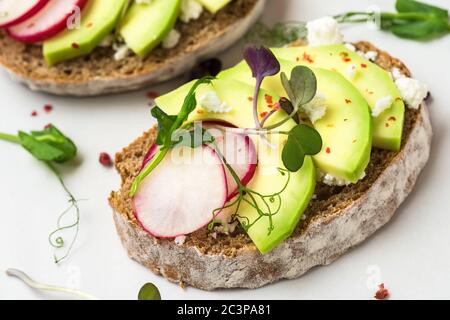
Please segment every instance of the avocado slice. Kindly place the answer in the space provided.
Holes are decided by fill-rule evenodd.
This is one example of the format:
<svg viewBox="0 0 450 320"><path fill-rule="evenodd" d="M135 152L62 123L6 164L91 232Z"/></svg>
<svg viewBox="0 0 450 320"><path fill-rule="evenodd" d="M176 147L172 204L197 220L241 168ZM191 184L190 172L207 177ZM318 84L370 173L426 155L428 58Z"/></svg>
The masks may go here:
<svg viewBox="0 0 450 320"><path fill-rule="evenodd" d="M335 72L318 68L311 68L316 75L318 87L318 92L324 95L327 111L323 118L314 123L314 127L321 135L323 142L323 148L321 152L313 157L316 166L323 171L341 179L354 183L358 181L369 163L372 145L372 121L369 107L366 101L355 87L342 76ZM251 84L255 82L247 64L243 61L234 67L224 71L217 76L220 78L228 78ZM262 87L281 96L287 96L278 74L264 80ZM280 59L281 71L289 75L297 63Z"/></svg>
<svg viewBox="0 0 450 320"><path fill-rule="evenodd" d="M283 176L277 168L284 168L281 157L281 148L272 149L258 137L252 136L258 151L258 166L254 177L248 187L262 194L271 194L281 191L289 178L286 189L280 195L280 202L276 202L271 205L271 210L276 211L275 207L280 203L280 210L273 218L274 230L269 234L268 229L269 225L269 217L262 217L248 230L248 234L261 253L267 253L291 235L310 201L314 192L316 181L316 171L311 157L306 157L303 166L298 172ZM215 120L225 121L237 127L254 127L251 98L253 94L254 86L248 85L229 79L218 79L213 81L212 85L202 85L197 92L197 101L205 92L213 90L222 100L232 107L232 112L221 114L208 113L199 106L191 115L188 121ZM193 81L168 94L156 99L156 104L168 114L177 114L180 110L183 100L193 83ZM258 218L258 213L249 204L242 204L239 211L240 221L244 222L248 221L253 222ZM269 100L278 101L280 97L262 89L259 99L260 113L270 109ZM281 147L288 137L275 135L267 138ZM267 123L279 121L287 115L281 110ZM290 120L282 126L279 130L289 130L295 126L295 122ZM258 202L262 208L263 203Z"/></svg>
<svg viewBox="0 0 450 320"><path fill-rule="evenodd" d="M44 57L48 64L52 65L62 61L69 60L92 52L105 37L112 32L116 25L128 0L112 0L108 1L100 0L89 0L83 11L81 17L81 25L80 29L68 30L63 31L58 35L44 42L43 47L43 51Z"/></svg>
<svg viewBox="0 0 450 320"><path fill-rule="evenodd" d="M214 14L216 13L224 7L229 3L232 1L230 0L196 0L200 3L209 11Z"/></svg>
<svg viewBox="0 0 450 320"><path fill-rule="evenodd" d="M139 56L144 57L153 49L162 42L174 26L180 13L181 4L181 0L152 0L151 4L133 2L131 6L119 26L119 32L127 45Z"/></svg>
<svg viewBox="0 0 450 320"><path fill-rule="evenodd" d="M327 46L307 47L275 48L272 50L278 58L295 62L302 65L318 67L337 71L347 78L360 92L373 110L380 100L391 97L393 103L391 107L372 120L374 121L373 131L373 145L379 148L396 151L400 150L404 121L405 106L398 89L387 71L383 69L375 64L368 61L356 53L348 49L343 45L325 45ZM349 73L349 69L352 65L356 66L356 72L353 76Z"/></svg>

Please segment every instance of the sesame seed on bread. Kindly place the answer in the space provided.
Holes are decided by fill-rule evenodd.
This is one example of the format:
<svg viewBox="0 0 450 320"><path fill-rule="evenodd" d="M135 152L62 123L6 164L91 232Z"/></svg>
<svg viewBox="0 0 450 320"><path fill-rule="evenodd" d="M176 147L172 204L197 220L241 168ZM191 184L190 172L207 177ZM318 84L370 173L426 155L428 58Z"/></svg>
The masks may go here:
<svg viewBox="0 0 450 320"><path fill-rule="evenodd" d="M128 91L137 89L175 77L191 69L198 60L213 56L227 48L242 37L262 13L266 0L234 0L224 8L214 15L205 10L199 19L185 23L178 21L175 27L181 34L181 39L177 46L172 49L155 48L146 58L141 58L136 55L131 55L119 61L113 60L114 50L110 48L97 47L91 54L72 60L60 63L54 66L49 66L45 61L42 54L42 45L27 45L16 41L9 37L5 31L0 31L0 65L6 69L13 79L25 84L33 90L62 95L87 96Z"/></svg>
<svg viewBox="0 0 450 320"><path fill-rule="evenodd" d="M146 233L135 219L131 199L128 195L133 180L140 171L143 158L155 139L156 128L151 129L116 155L116 167L122 179L122 185L118 192L112 192L109 200L114 212L114 219L118 233L129 256L154 272L162 275L171 281L178 282L206 290L241 287L246 288L256 288L281 279L299 277L314 266L329 264L351 248L359 244L388 222L413 188L417 178L429 158L432 131L427 107L423 104L419 110L407 109L401 151L395 152L373 148L365 179L355 184L342 187L332 187L319 182L315 190L316 198L311 201L302 219L291 237L268 254L262 255L242 229L238 228L236 232L230 235L222 234L213 237L210 231L203 229L187 236L185 243L181 246L169 239L157 239ZM376 51L378 55L376 63L387 70L398 67L404 75L410 76L410 72L401 61L378 49L368 42L360 42L355 44L359 51Z"/></svg>

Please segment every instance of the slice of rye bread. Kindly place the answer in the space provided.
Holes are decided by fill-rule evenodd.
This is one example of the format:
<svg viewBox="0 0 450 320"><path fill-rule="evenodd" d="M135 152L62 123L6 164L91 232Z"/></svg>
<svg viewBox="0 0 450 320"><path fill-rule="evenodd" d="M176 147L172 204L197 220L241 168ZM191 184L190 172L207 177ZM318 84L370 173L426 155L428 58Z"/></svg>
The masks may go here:
<svg viewBox="0 0 450 320"><path fill-rule="evenodd" d="M37 45L26 45L16 41L7 36L6 32L0 30L0 64L6 69L13 79L25 84L32 90L45 92L59 95L88 96L128 91L137 89L173 78L192 69L199 60L212 57L224 50L244 36L263 11L266 0L235 0L215 15L205 11L199 19L188 23L177 22L176 28L181 34L180 42L175 48L168 50L158 47L145 58L141 58L136 55L131 55L124 59L117 61L113 59L114 52L112 48L97 48L89 55L55 65L50 67L45 61L42 54L42 47Z"/></svg>
<svg viewBox="0 0 450 320"><path fill-rule="evenodd" d="M109 201L114 210L114 218L118 233L130 257L147 267L155 273L160 274L172 281L206 290L241 287L248 288L256 288L284 278L292 279L300 276L314 266L329 264L352 247L360 243L389 221L397 209L414 187L417 178L429 158L432 133L431 125L427 107L423 103L419 110L407 109L401 151L397 153L374 148L365 178L356 184L343 187L331 187L319 182L316 188L316 197L310 204L292 236L266 255L261 255L248 236L241 229L230 235L219 234L215 239L208 230L201 230L187 236L184 245L176 245L173 239L156 239L144 231L134 217L132 201L128 195L131 183L140 170L143 158L156 136L156 129L151 129L116 156L116 166L122 178L122 188L117 192L112 192ZM366 42L356 43L358 49L366 52L370 50L379 52L376 63L387 70L397 67L406 75L411 75L403 63Z"/></svg>

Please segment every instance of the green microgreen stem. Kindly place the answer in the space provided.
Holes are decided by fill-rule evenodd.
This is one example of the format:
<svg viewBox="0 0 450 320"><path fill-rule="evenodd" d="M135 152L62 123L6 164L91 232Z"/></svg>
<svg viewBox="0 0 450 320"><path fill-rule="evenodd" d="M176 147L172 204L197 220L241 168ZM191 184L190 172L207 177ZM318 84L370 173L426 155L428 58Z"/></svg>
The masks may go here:
<svg viewBox="0 0 450 320"><path fill-rule="evenodd" d="M146 177L158 166L165 157L167 154L169 150L169 148L161 148L158 152L153 158L150 162L136 178L133 183L130 190L130 196L133 197L137 192L140 185L145 178Z"/></svg>
<svg viewBox="0 0 450 320"><path fill-rule="evenodd" d="M34 289L42 291L53 292L57 292L71 295L82 299L89 300L99 300L94 296L84 292L74 289L73 289L40 283L34 280L25 273L19 270L15 269L8 269L5 273L9 276L18 278L28 286Z"/></svg>
<svg viewBox="0 0 450 320"><path fill-rule="evenodd" d="M69 202L70 206L59 215L57 222L57 229L50 233L48 238L51 246L57 249L63 248L65 246L65 242L63 237L57 235L61 232L75 228L75 233L71 242L66 252L63 256L58 258L55 254L54 257L54 261L58 264L69 256L71 251L78 236L79 231L80 215L80 210L78 205L78 201L73 195L67 187L60 173L51 163L47 162L47 165L51 171L55 174L64 190L69 198ZM75 215L75 219L73 223L66 225L62 225L62 219L74 208Z"/></svg>
<svg viewBox="0 0 450 320"><path fill-rule="evenodd" d="M0 133L0 139L6 141L12 142L15 143L20 144L20 140L18 136L17 135L13 135L4 133Z"/></svg>

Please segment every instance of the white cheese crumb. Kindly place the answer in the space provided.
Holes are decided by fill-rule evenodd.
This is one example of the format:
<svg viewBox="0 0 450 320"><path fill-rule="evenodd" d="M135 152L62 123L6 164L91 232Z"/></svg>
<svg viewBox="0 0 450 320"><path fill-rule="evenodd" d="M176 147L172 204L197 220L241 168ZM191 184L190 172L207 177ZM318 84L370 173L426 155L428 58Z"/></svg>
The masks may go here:
<svg viewBox="0 0 450 320"><path fill-rule="evenodd" d="M399 68L395 67L391 70L391 74L394 81L398 80L399 79L407 77L402 73L401 72Z"/></svg>
<svg viewBox="0 0 450 320"><path fill-rule="evenodd" d="M418 109L423 101L426 97L428 93L428 89L427 85L415 79L404 77L403 78L397 79L395 83L399 90L403 100L404 100L408 107L414 109Z"/></svg>
<svg viewBox="0 0 450 320"><path fill-rule="evenodd" d="M390 108L392 105L394 101L393 97L391 96L381 97L376 103L375 106L372 110L372 115L373 117L377 117L386 110Z"/></svg>
<svg viewBox="0 0 450 320"><path fill-rule="evenodd" d="M319 169L317 169L317 180L322 182L327 185L332 186L346 186L352 184L352 182L333 176L332 174L326 173ZM365 178L366 174L365 170L361 175L358 181L359 181Z"/></svg>
<svg viewBox="0 0 450 320"><path fill-rule="evenodd" d="M356 52L356 48L353 44L349 43L345 43L344 46L351 51Z"/></svg>
<svg viewBox="0 0 450 320"><path fill-rule="evenodd" d="M226 102L222 102L218 96L214 91L210 91L201 96L199 100L199 105L205 109L209 112L214 113L227 113L231 111L232 109Z"/></svg>
<svg viewBox="0 0 450 320"><path fill-rule="evenodd" d="M174 29L173 28L165 38L162 43L162 47L165 49L171 49L177 46L181 37L181 34L176 30Z"/></svg>
<svg viewBox="0 0 450 320"><path fill-rule="evenodd" d="M114 59L114 60L118 61L123 59L127 57L130 51L129 47L125 44L117 45L119 44L113 44L113 49L115 50Z"/></svg>
<svg viewBox="0 0 450 320"><path fill-rule="evenodd" d="M201 15L203 11L203 7L198 1L194 0L182 0L181 6L180 19L182 22L187 23L192 20L197 20Z"/></svg>
<svg viewBox="0 0 450 320"><path fill-rule="evenodd" d="M308 36L307 37L310 46L314 46L330 44L341 44L343 41L343 37L338 28L338 24L336 20L330 17L324 17L319 19L311 21L307 23Z"/></svg>
<svg viewBox="0 0 450 320"><path fill-rule="evenodd" d="M230 235L228 234L233 234L238 224L238 221L233 221L235 222L223 223L219 226L216 226L214 229L215 232L210 235L216 238L218 233L223 234Z"/></svg>
<svg viewBox="0 0 450 320"><path fill-rule="evenodd" d="M317 93L315 97L314 97L312 101L302 106L301 107L301 111L304 112L313 124L322 118L323 118L326 113L326 97L325 95L321 93Z"/></svg>
<svg viewBox="0 0 450 320"><path fill-rule="evenodd" d="M355 78L357 70L357 66L354 64L352 64L348 66L346 71L348 78L353 79Z"/></svg>
<svg viewBox="0 0 450 320"><path fill-rule="evenodd" d="M377 57L378 57L378 53L375 51L371 51L365 52L361 51L357 51L357 55L358 54L362 57L370 61L376 61Z"/></svg>
<svg viewBox="0 0 450 320"><path fill-rule="evenodd" d="M184 244L186 240L186 236L184 235L180 236L179 236L174 239L175 244L179 246L183 245Z"/></svg>

